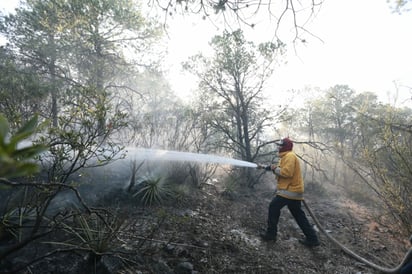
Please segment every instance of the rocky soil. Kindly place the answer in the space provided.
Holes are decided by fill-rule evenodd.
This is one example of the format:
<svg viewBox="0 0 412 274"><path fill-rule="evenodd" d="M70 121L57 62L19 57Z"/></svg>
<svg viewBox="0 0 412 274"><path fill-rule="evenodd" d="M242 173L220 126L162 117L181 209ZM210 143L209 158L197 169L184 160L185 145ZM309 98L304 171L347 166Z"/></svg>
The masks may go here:
<svg viewBox="0 0 412 274"><path fill-rule="evenodd" d="M354 273L358 274L377 273L375 270L345 254L324 235L320 234L321 246L308 249L297 241L303 236L286 207L282 212L277 243L262 242L258 237L259 233L265 229L267 208L273 194L273 186L269 183L262 183L254 189L238 189L229 193L214 185L205 185L191 196L182 198L179 203L169 202L162 206L152 207L145 207L128 204L127 208L120 209L125 215L126 220L115 241L106 253L97 256L90 256L80 250L67 253L59 253L37 263L21 273L302 273ZM328 233L352 250L376 264L387 267L397 266L410 246L405 236L393 226L385 222L374 209L359 205L347 198L334 195L317 195L309 187L305 199Z"/></svg>

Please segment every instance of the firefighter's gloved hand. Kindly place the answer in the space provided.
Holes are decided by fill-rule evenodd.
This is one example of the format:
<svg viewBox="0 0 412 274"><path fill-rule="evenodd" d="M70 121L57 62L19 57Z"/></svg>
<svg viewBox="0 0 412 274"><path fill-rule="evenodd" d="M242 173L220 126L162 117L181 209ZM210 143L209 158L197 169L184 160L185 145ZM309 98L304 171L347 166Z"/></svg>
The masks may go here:
<svg viewBox="0 0 412 274"><path fill-rule="evenodd" d="M257 164L257 169L265 169L265 166L260 164Z"/></svg>
<svg viewBox="0 0 412 274"><path fill-rule="evenodd" d="M275 165L265 165L257 164L257 169L265 169L267 171L275 170L277 166Z"/></svg>

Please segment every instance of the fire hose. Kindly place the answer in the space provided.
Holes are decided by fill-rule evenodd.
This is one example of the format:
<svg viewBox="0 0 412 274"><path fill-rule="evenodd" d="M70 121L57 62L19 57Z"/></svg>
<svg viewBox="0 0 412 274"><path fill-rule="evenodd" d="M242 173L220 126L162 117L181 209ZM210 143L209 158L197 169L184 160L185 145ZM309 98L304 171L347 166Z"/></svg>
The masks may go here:
<svg viewBox="0 0 412 274"><path fill-rule="evenodd" d="M359 261L365 264L374 269L383 273L395 274L400 273L401 268L408 262L412 259L412 248L410 248L399 265L394 268L390 268L382 267L362 257L346 247L338 241L327 232L322 226L317 218L307 204L305 200L303 200L303 203L308 212L317 226L320 231L331 241L338 246L347 254ZM412 237L411 240L412 243Z"/></svg>

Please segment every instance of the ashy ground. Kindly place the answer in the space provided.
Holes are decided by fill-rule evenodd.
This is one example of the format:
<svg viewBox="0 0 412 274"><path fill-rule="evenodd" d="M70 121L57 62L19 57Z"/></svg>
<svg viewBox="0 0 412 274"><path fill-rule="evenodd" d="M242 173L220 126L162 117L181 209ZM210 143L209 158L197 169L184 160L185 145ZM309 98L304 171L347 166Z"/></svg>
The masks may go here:
<svg viewBox="0 0 412 274"><path fill-rule="evenodd" d="M162 208L164 218L159 230L154 230L151 237L139 248L144 249L145 258L150 257L150 262L144 267L133 268L141 273L318 273L351 273L362 274L378 272L367 265L358 261L344 253L341 249L324 235L320 233L321 246L313 248L304 247L297 241L303 236L287 208L283 209L279 227L278 239L276 243L262 242L258 236L265 228L268 206L273 194L273 188L270 183L264 183L251 190L246 189L230 192L219 191L216 186L205 185L197 195L181 205L168 205ZM316 194L308 190L306 196L306 201L319 220L326 231L344 245L366 259L380 266L390 268L398 266L409 247L407 237L401 235L394 225L375 221L379 213L373 207L369 208L359 205L348 198ZM126 243L131 249L136 248L135 243L141 243L141 239L130 237L130 235L142 235L142 227L137 226L135 231L131 228L123 234ZM161 222L161 218L157 217L155 222L151 219L152 224ZM159 216L154 208L150 216ZM148 235L146 230L143 235Z"/></svg>
<svg viewBox="0 0 412 274"><path fill-rule="evenodd" d="M185 196L177 197L160 206L145 207L136 205L116 196L114 191L108 197L109 202L116 202L115 209L122 213L126 221L106 253L93 256L81 249L70 252L60 252L35 264L21 273L160 273L180 274L187 273L266 273L304 274L308 273L367 274L379 272L349 256L327 238L324 234L320 233L321 246L309 249L297 241L303 236L287 208L283 209L279 225L278 239L276 243L267 243L260 240L259 233L265 229L268 206L273 196L274 188L269 175L264 181L253 189L237 187L229 190L215 184L205 184ZM344 245L371 262L384 267L396 267L410 247L407 235L402 234L397 225L389 222L372 202L367 206L354 202L351 198L341 194L318 190L308 184L305 200L317 217L326 231Z"/></svg>

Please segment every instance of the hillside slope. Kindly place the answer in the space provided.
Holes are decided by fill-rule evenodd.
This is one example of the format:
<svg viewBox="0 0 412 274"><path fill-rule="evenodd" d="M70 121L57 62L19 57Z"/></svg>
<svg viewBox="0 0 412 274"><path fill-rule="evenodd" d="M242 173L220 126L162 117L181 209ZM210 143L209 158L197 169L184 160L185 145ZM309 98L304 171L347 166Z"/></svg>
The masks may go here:
<svg viewBox="0 0 412 274"><path fill-rule="evenodd" d="M303 235L287 209L283 209L279 225L278 239L276 243L263 243L257 235L266 228L267 207L274 193L270 182L257 185L255 189L238 189L228 192L216 185L203 185L201 189L192 190L190 195L179 197L160 206L143 207L111 191L107 198L109 202L125 221L106 253L93 256L81 249L69 253L59 252L31 267L31 273L167 273L173 274L194 273L291 273L305 274L310 273L369 274L378 272L345 254L324 235L320 234L321 246L313 248L302 246L298 241ZM394 267L398 265L410 246L405 235L401 235L395 226L385 223L373 207L367 208L341 196L315 194L312 190L308 188L305 199L328 233L352 250L376 264L386 267ZM39 251L32 249L28 256Z"/></svg>
<svg viewBox="0 0 412 274"><path fill-rule="evenodd" d="M267 208L273 194L270 187L263 185L254 190L246 190L229 194L218 191L216 187L210 185L203 188L202 193L180 207L166 206L164 214L168 216L153 236L154 241L159 243L157 253L154 249L149 268L139 270L154 273L207 273L353 273L377 273L372 269L343 253L338 247L321 234L321 246L314 248L303 247L298 241L302 234L286 207L283 209L279 227L278 241L274 243L266 243L261 241L258 236L261 231L265 229ZM385 267L393 267L398 265L408 248L408 244L397 231L393 231L391 227L380 224L372 220L375 213L348 200L330 200L326 197L319 198L308 192L306 200L326 230L343 244L368 260ZM156 269L161 264L163 270Z"/></svg>

